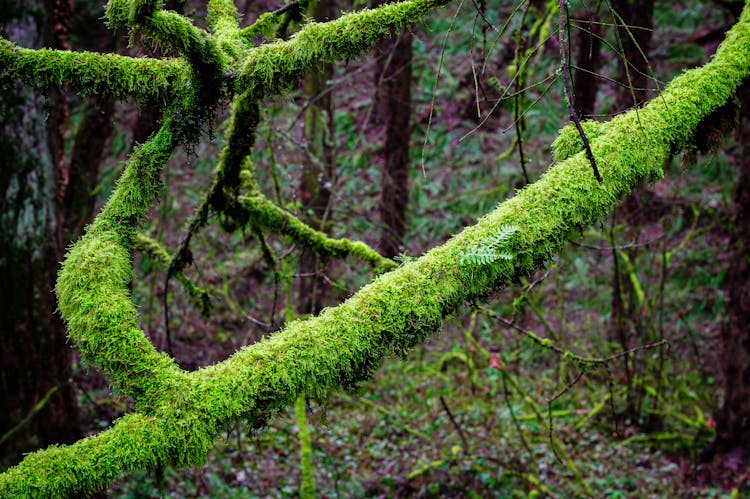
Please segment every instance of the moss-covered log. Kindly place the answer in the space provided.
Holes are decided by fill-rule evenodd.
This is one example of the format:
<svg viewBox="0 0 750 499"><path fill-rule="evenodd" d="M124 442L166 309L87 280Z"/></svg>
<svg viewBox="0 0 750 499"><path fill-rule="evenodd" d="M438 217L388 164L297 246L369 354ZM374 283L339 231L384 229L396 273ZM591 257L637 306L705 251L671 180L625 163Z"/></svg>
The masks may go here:
<svg viewBox="0 0 750 499"><path fill-rule="evenodd" d="M465 302L478 299L544 265L562 248L570 232L599 220L641 181L661 178L663 166L673 152L686 145L701 121L728 101L750 71L750 2L709 65L681 74L648 107L613 118L590 143L604 179L600 185L594 178L587 158L570 144L561 156L567 157L536 182L446 243L422 257L376 279L343 304L305 321L296 321L265 340L241 350L222 363L191 373L181 372L170 358L156 352L137 326L137 314L128 292L133 231L156 197L159 171L176 143L169 119L157 136L134 154L112 199L82 241L70 252L58 285L61 311L69 323L70 333L85 357L103 369L115 386L135 400L137 412L120 419L110 430L72 445L47 449L29 455L22 463L0 475L0 497L79 495L102 489L123 472L136 469L151 469L170 464L179 466L203 462L222 426L242 418L259 427L278 411L293 404L299 394L323 397L333 389L350 387L368 378L388 353L402 354L440 328L443 320ZM275 46L279 53L256 50L248 60L240 80L248 87L272 91L286 87L305 64L350 53L333 43L329 48L320 47L337 38L321 25L315 25L305 34ZM487 246L506 225L518 227L503 249L513 254L513 259L500 259L488 265L461 265L461 257L467 249ZM346 46L364 50L364 44L386 35L389 28L354 21L354 14L338 35L349 34ZM387 6L392 27L399 28L405 10L418 19L430 5L429 1ZM364 35L346 31L352 27L377 33Z"/></svg>

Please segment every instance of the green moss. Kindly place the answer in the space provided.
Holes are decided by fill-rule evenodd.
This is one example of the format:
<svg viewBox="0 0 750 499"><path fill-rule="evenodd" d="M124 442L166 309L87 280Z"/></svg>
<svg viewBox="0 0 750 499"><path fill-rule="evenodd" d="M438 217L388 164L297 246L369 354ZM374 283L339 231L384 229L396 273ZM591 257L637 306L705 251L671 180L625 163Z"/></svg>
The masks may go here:
<svg viewBox="0 0 750 499"><path fill-rule="evenodd" d="M217 30L217 26L222 25L236 29L238 29L239 25L238 13L233 1L229 0L209 0L207 7L207 24L212 27L215 32Z"/></svg>
<svg viewBox="0 0 750 499"><path fill-rule="evenodd" d="M570 123L561 129L557 137L552 144L554 160L558 162L562 161L584 150L583 141L577 129L574 124ZM605 132L605 124L591 120L585 120L580 123L589 142L600 136Z"/></svg>
<svg viewBox="0 0 750 499"><path fill-rule="evenodd" d="M346 238L336 239L330 238L324 233L310 227L291 213L277 206L260 193L252 196L240 196L239 201L246 212L246 216L256 225L263 229L279 232L290 237L299 245L326 257L342 258L351 255L370 264L380 271L392 270L397 267L397 263L382 256L376 251L361 241L352 241Z"/></svg>
<svg viewBox="0 0 750 499"><path fill-rule="evenodd" d="M209 105L214 104L223 91L222 78L228 57L219 51L214 38L192 24L189 19L176 13L157 9L161 3L151 0L109 0L104 13L112 29L129 29L132 35L137 32L143 34L143 39L163 48L174 51L187 59L194 70L196 90L199 99Z"/></svg>
<svg viewBox="0 0 750 499"><path fill-rule="evenodd" d="M245 218L236 201L240 186L239 174L243 163L248 159L255 141L255 131L260 119L259 101L247 92L237 97L232 106L229 122L228 141L221 153L212 185L201 201L191 217L186 235L171 262L169 272L175 275L183 270L189 263L189 246L192 238L207 222L211 209L233 222Z"/></svg>
<svg viewBox="0 0 750 499"><path fill-rule="evenodd" d="M129 296L129 283L132 277L130 253L134 229L158 196L160 170L176 145L169 128L168 121L154 138L135 151L112 197L81 240L69 252L62 266L56 287L60 310L68 325L69 334L80 350L83 357L103 370L113 385L125 395L131 396L137 404L143 407L154 405L164 379L176 376L179 370L173 360L166 355L157 353L138 325L136 308Z"/></svg>
<svg viewBox="0 0 750 499"><path fill-rule="evenodd" d="M269 40L274 38L280 19L278 15L272 12L267 12L260 15L258 19L252 24L243 29L240 34L242 38L250 42L257 36L260 35Z"/></svg>
<svg viewBox="0 0 750 499"><path fill-rule="evenodd" d="M190 84L191 69L185 62L173 59L158 60L133 58L112 54L102 54L87 52L72 52L45 49L37 50L22 48L6 40L0 39L0 68L2 68L2 77L18 79L30 84L58 88L67 83L84 95L110 95L122 100L131 96L142 101L165 103L175 100Z"/></svg>
<svg viewBox="0 0 750 499"><path fill-rule="evenodd" d="M289 40L273 43L259 47L250 52L245 61L239 76L239 87L252 89L256 96L275 94L292 86L299 78L305 69L323 63L328 63L355 58L370 50L376 42L403 28L420 21L434 8L448 2L441 0L413 0L385 5L377 9L360 11L344 15L338 19L325 23L309 22Z"/></svg>

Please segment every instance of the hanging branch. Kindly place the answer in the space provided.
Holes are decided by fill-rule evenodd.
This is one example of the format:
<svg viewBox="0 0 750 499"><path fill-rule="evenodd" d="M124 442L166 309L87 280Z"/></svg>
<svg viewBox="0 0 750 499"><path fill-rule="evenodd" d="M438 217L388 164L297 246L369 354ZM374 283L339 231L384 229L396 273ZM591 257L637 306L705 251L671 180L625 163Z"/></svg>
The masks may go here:
<svg viewBox="0 0 750 499"><path fill-rule="evenodd" d="M570 52L569 47L569 36L566 36L567 27L569 26L568 21L567 5L565 0L559 0L559 6L560 26L558 31L561 59L561 70L564 86L564 90L570 117L574 124L582 140L584 148L587 157L593 170L596 180L601 184L602 178L598 169L595 158L591 149L588 139L575 109L575 105L574 96L570 86L569 63Z"/></svg>
<svg viewBox="0 0 750 499"><path fill-rule="evenodd" d="M525 78L522 72L526 68L521 63L521 56L522 48L525 53L527 41L523 34L525 20L531 4L529 4L524 11L521 20L520 26L515 34L516 40L516 45L514 55L515 84L514 97L514 121L516 136L516 144L518 148L520 162L525 184L529 184L530 182L527 170L526 160L523 147L524 142L523 133L525 129L525 123L524 114L521 109L523 97L525 96L524 90L525 82Z"/></svg>
<svg viewBox="0 0 750 499"><path fill-rule="evenodd" d="M135 236L134 243L134 249L146 254L153 259L160 270L167 271L171 262L171 258L167 250L157 241L145 235L140 233ZM201 310L201 314L205 317L209 316L212 308L209 292L205 289L192 282L183 272L179 271L172 275L184 288L188 295L194 303L199 306Z"/></svg>

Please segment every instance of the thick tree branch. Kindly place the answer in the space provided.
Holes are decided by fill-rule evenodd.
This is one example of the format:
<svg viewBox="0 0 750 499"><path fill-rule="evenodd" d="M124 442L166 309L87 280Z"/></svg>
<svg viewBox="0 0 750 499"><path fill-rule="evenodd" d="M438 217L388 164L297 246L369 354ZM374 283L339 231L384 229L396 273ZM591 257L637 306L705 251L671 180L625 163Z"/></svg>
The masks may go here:
<svg viewBox="0 0 750 499"><path fill-rule="evenodd" d="M378 41L420 21L434 8L447 4L448 0L412 0L385 5L373 10L364 10L343 15L336 20L324 23L310 22L288 40L264 45L250 51L238 76L237 88L250 91L257 96L274 95L289 88L298 81L305 70L320 64L352 59L370 51Z"/></svg>
<svg viewBox="0 0 750 499"><path fill-rule="evenodd" d="M165 59L135 58L118 55L87 52L72 52L60 50L22 48L6 40L0 39L0 78L20 79L28 84L59 88L68 83L82 95L106 95L121 99L132 96L141 101L166 103L170 102L183 91L191 76L190 66L183 61L176 59Z"/></svg>
<svg viewBox="0 0 750 499"><path fill-rule="evenodd" d="M591 142L590 147L600 162L603 185L591 176L589 160L580 151L550 169L542 178L439 248L377 279L339 307L327 309L317 317L292 323L267 339L241 350L222 363L189 374L179 370L170 359L156 353L137 326L135 307L128 297L127 283L130 277L129 249L135 224L154 200L159 168L175 144L168 123L156 137L135 155L110 203L68 257L58 287L61 308L77 346L109 375L114 384L135 399L138 413L124 417L107 432L66 447L56 447L30 454L22 463L0 475L0 497L78 495L103 488L124 471L142 468L202 463L221 427L242 417L258 428L273 414L292 404L299 394L322 396L339 387L347 388L368 378L388 353L402 354L440 328L445 315L455 312L465 301L474 301L544 265L562 248L570 232L599 220L621 198L643 180L661 178L664 161L689 141L700 122L730 99L742 81L750 76L750 7L746 7L738 24L730 31L709 65L681 74L647 107L615 117ZM490 242L506 225L519 227L507 249L515 258L486 265L459 265L464 250ZM287 73L283 68L267 82L285 83ZM309 54L294 60L301 64L309 63ZM316 48L312 57L327 56Z"/></svg>

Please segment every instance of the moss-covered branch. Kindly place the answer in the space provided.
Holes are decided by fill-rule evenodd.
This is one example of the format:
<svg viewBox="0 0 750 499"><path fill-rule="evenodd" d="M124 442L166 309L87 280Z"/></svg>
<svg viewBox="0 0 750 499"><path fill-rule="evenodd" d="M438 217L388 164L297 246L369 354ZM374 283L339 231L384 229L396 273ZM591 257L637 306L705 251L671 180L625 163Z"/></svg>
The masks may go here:
<svg viewBox="0 0 750 499"><path fill-rule="evenodd" d="M343 258L350 255L368 263L379 272L391 270L398 266L395 262L385 257L366 244L360 241L352 241L346 238L336 239L328 237L325 233L314 229L289 212L278 206L269 200L262 194L258 193L254 195L240 196L239 200L248 217L260 228L287 235L300 246L310 250L324 257Z"/></svg>
<svg viewBox="0 0 750 499"><path fill-rule="evenodd" d="M310 22L288 40L260 46L249 53L238 77L237 88L247 90L258 96L275 95L295 84L306 69L321 64L353 59L371 50L378 41L388 37L393 32L398 33L401 29L419 22L434 8L446 4L448 0L411 0L385 5L373 10L364 10L343 15L334 21L323 23Z"/></svg>
<svg viewBox="0 0 750 499"><path fill-rule="evenodd" d="M132 96L142 101L168 103L181 93L190 82L191 70L189 65L183 61L175 59L165 59L135 58L118 55L87 52L74 52L46 49L29 49L20 47L6 40L0 39L0 77L4 78L19 79L27 84L58 88L67 83L83 95L107 95L122 99Z"/></svg>
<svg viewBox="0 0 750 499"><path fill-rule="evenodd" d="M189 246L193 235L207 223L209 211L213 210L226 218L228 226L251 225L257 230L269 230L289 236L301 246L326 257L342 258L351 255L370 264L379 272L396 268L396 263L384 257L363 242L329 238L325 233L314 229L289 212L270 201L258 189L249 155L255 140L256 129L260 119L258 102L249 91L237 98L232 110L227 143L221 154L214 182L191 218L187 232L170 265L170 275L178 276L189 263ZM244 187L244 194L240 195L240 186Z"/></svg>
<svg viewBox="0 0 750 499"><path fill-rule="evenodd" d="M619 116L608 125L606 133L592 140L592 147L599 161L604 182L601 186L591 174L587 158L580 152L552 168L540 179L457 236L421 258L375 280L342 305L325 311L317 318L290 323L286 329L257 344L243 349L226 361L190 375L200 387L200 403L208 417L229 421L240 416L255 421L264 421L267 415L293 403L297 393L322 394L337 386L349 386L368 377L386 353L404 353L440 327L445 316L455 311L462 302L481 298L498 287L530 273L551 259L563 246L570 232L603 218L617 200L631 191L639 182L660 178L663 165L673 150L684 146L701 120L730 99L742 81L750 75L750 9L746 8L738 25L733 28L710 64L683 74L646 108ZM491 265L470 267L458 265L462 252L492 239L505 225L520 227L512 244L513 260L501 260Z"/></svg>
<svg viewBox="0 0 750 499"><path fill-rule="evenodd" d="M200 119L210 119L210 108L222 95L231 93L229 82L223 78L229 62L229 55L219 49L216 38L193 24L188 18L174 12L162 10L157 0L109 0L105 10L105 16L113 29L129 29L131 34L140 33L146 41L150 41L155 45L171 49L185 58L193 69L193 80L195 100L199 105L199 110L204 112Z"/></svg>
<svg viewBox="0 0 750 499"><path fill-rule="evenodd" d="M57 289L60 310L68 325L69 334L86 360L98 366L107 376L111 383L125 395L132 396L137 405L149 405L142 400L156 397L163 387L164 378L176 376L181 372L173 360L166 355L157 353L139 326L137 310L130 297L129 284L132 278L131 261L132 238L138 224L155 201L160 189L160 172L177 144L172 131L173 120L168 118L157 134L133 153L113 195L84 236L71 250L64 261L58 278Z"/></svg>
<svg viewBox="0 0 750 499"><path fill-rule="evenodd" d="M232 224L240 217L236 200L239 193L241 168L244 161L248 160L256 138L256 130L260 120L259 100L247 92L237 97L232 107L228 130L228 140L220 155L212 185L195 210L188 224L187 232L173 258L169 268L169 275L176 275L191 263L189 247L193 236L206 224L211 209L229 218Z"/></svg>
<svg viewBox="0 0 750 499"><path fill-rule="evenodd" d="M137 0L109 0L105 10L105 16L110 27L117 30L127 29L132 32L138 32L155 44L172 50L187 58L196 69L201 73L222 62L213 40L206 32L197 27L187 18L174 12L162 10L157 5L161 2Z"/></svg>
<svg viewBox="0 0 750 499"><path fill-rule="evenodd" d="M738 24L731 30L710 64L677 77L657 99L642 109L616 117L590 142L604 179L601 185L591 175L589 162L582 153L573 154L549 170L538 182L529 186L469 228L421 258L380 277L337 308L327 309L316 318L289 323L285 329L256 344L241 350L224 362L190 374L179 370L168 357L157 354L138 327L135 307L127 294L133 229L156 197L159 169L176 143L169 119L157 136L135 153L112 199L85 236L68 255L58 286L61 312L68 322L71 336L86 357L98 364L120 390L134 398L138 413L123 418L109 431L67 447L54 447L31 454L17 466L0 475L0 497L71 496L103 488L123 472L140 468L151 469L169 464L184 465L202 463L221 427L242 417L259 427L273 414L293 404L299 394L323 396L337 387L349 387L369 377L387 353L404 353L441 327L444 318L468 300L476 300L544 265L562 248L570 232L604 217L618 199L630 192L641 180L660 178L663 164L673 151L684 146L704 118L727 102L750 73L750 7L746 7ZM519 227L505 249L515 256L486 265L459 265L465 249L480 247L509 225ZM284 68L271 81L287 82Z"/></svg>
<svg viewBox="0 0 750 499"><path fill-rule="evenodd" d="M242 56L252 45L242 38L240 34L239 23L239 15L233 1L229 0L209 0L207 8L207 21L211 31L223 53L232 58L233 62L239 60Z"/></svg>

